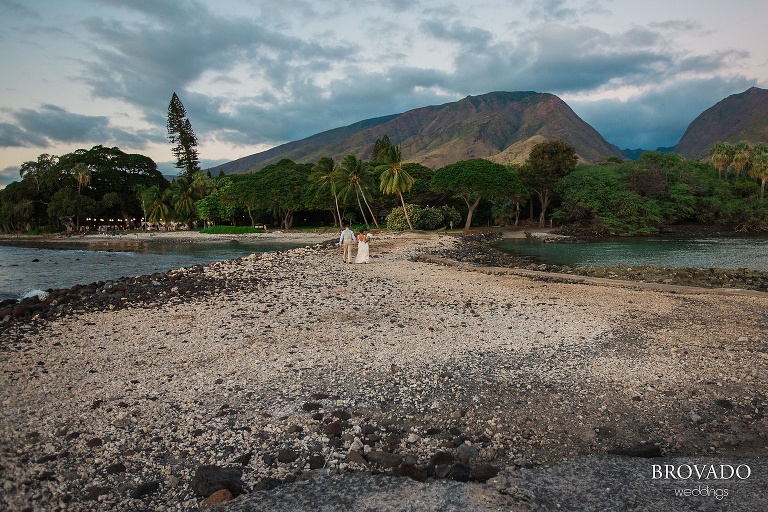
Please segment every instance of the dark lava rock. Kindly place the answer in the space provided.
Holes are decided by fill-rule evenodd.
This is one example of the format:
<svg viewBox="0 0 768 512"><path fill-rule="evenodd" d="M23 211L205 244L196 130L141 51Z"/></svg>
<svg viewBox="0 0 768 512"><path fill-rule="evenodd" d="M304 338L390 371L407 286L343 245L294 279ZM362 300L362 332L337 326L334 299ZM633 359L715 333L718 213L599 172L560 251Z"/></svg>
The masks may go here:
<svg viewBox="0 0 768 512"><path fill-rule="evenodd" d="M733 403L730 401L726 399L719 399L714 401L714 403L720 407L721 407L725 409L733 409L734 407Z"/></svg>
<svg viewBox="0 0 768 512"><path fill-rule="evenodd" d="M426 469L417 467L413 465L409 464L404 464L400 467L399 474L402 476L407 477L419 482L424 482L427 480L428 476Z"/></svg>
<svg viewBox="0 0 768 512"><path fill-rule="evenodd" d="M347 411L343 410L334 410L331 415L336 418L340 420L347 420L351 419L352 415Z"/></svg>
<svg viewBox="0 0 768 512"><path fill-rule="evenodd" d="M324 433L330 437L338 437L342 434L343 430L342 425L338 422L332 422L324 426Z"/></svg>
<svg viewBox="0 0 768 512"><path fill-rule="evenodd" d="M385 469L393 468L399 466L403 460L402 456L395 454L378 450L373 450L368 455L368 461L378 465Z"/></svg>
<svg viewBox="0 0 768 512"><path fill-rule="evenodd" d="M223 467L208 465L199 467L190 482L190 486L197 496L206 497L221 489L228 489L235 496L243 493L242 473L242 469L237 467Z"/></svg>
<svg viewBox="0 0 768 512"><path fill-rule="evenodd" d="M481 482L485 482L491 478L495 477L499 472L499 468L487 463L486 464L482 464L472 467L471 470L470 478L475 481Z"/></svg>
<svg viewBox="0 0 768 512"><path fill-rule="evenodd" d="M160 487L160 481L149 481L141 484L134 489L131 493L131 498L136 499L140 499L146 496L154 493L158 491Z"/></svg>
<svg viewBox="0 0 768 512"><path fill-rule="evenodd" d="M93 438L89 440L86 443L88 447L93 448L98 447L103 445L103 440L100 438Z"/></svg>
<svg viewBox="0 0 768 512"><path fill-rule="evenodd" d="M308 462L310 470L314 470L321 469L325 466L325 457L320 454L313 454L308 457Z"/></svg>
<svg viewBox="0 0 768 512"><path fill-rule="evenodd" d="M307 402L302 405L302 409L307 412L314 411L318 410L322 408L322 405L318 403L314 402Z"/></svg>
<svg viewBox="0 0 768 512"><path fill-rule="evenodd" d="M451 479L456 481L463 482L469 482L471 475L471 467L467 464L459 461L453 464L449 475Z"/></svg>
<svg viewBox="0 0 768 512"><path fill-rule="evenodd" d="M452 454L448 452L441 451L435 453L430 459L430 464L435 466L444 465L448 465L453 464L454 458Z"/></svg>
<svg viewBox="0 0 768 512"><path fill-rule="evenodd" d="M254 487L253 491L269 491L274 489L278 487L284 483L284 482L278 479L270 477L266 477L259 481Z"/></svg>
<svg viewBox="0 0 768 512"><path fill-rule="evenodd" d="M294 451L290 449L280 449L276 457L279 462L284 463L289 463L293 462L298 459L298 454Z"/></svg>
<svg viewBox="0 0 768 512"><path fill-rule="evenodd" d="M243 466L247 466L252 458L253 454L253 452L249 452L238 457L233 461L240 464Z"/></svg>
<svg viewBox="0 0 768 512"><path fill-rule="evenodd" d="M106 468L106 473L109 475L113 475L126 472L127 469L125 465L121 463L117 463L111 465Z"/></svg>

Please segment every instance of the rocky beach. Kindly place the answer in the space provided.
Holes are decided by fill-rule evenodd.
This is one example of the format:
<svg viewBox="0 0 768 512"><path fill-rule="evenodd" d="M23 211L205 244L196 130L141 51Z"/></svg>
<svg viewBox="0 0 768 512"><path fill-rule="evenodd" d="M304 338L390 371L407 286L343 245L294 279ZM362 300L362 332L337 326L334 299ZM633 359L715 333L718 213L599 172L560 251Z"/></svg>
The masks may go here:
<svg viewBox="0 0 768 512"><path fill-rule="evenodd" d="M52 292L25 303L0 305L0 354L3 392L0 413L0 508L11 510L199 510L336 510L340 503L351 510L764 510L767 505L768 401L768 294L725 294L684 287L658 290L505 272L510 263L488 248L484 238L415 233L375 235L369 265L344 265L333 235L304 234L307 247ZM704 480L655 477L654 467L709 465L750 468L749 476ZM698 487L699 494L676 496L675 491Z"/></svg>

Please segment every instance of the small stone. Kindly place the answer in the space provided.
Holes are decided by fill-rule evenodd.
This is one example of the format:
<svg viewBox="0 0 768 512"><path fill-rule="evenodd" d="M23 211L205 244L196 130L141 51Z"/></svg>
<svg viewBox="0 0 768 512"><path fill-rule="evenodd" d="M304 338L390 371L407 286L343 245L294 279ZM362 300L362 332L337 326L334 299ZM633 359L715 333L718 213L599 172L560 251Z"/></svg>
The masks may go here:
<svg viewBox="0 0 768 512"><path fill-rule="evenodd" d="M117 463L111 465L106 468L106 473L109 475L113 475L126 472L127 469L125 465L121 463Z"/></svg>
<svg viewBox="0 0 768 512"><path fill-rule="evenodd" d="M311 470L315 470L322 469L325 465L325 457L319 454L311 454L308 459L308 463Z"/></svg>
<svg viewBox="0 0 768 512"><path fill-rule="evenodd" d="M461 482L468 482L471 476L471 467L467 464L460 461L453 464L450 471L450 479Z"/></svg>
<svg viewBox="0 0 768 512"><path fill-rule="evenodd" d="M367 468L369 467L368 462L363 455L356 451L349 451L346 456L346 461L363 466Z"/></svg>
<svg viewBox="0 0 768 512"><path fill-rule="evenodd" d="M470 460L479 456L479 451L475 448L464 443L458 446L457 450L457 454L459 459L464 462L468 462Z"/></svg>
<svg viewBox="0 0 768 512"><path fill-rule="evenodd" d="M453 464L454 460L455 460L452 454L448 452L441 451L435 453L430 459L430 464L435 465L433 466L448 465Z"/></svg>
<svg viewBox="0 0 768 512"><path fill-rule="evenodd" d="M211 495L202 502L201 508L206 509L218 504L225 503L232 500L233 496L231 492L227 489L221 489Z"/></svg>
<svg viewBox="0 0 768 512"><path fill-rule="evenodd" d="M277 455L278 462L285 463L291 463L298 459L298 454L294 451L290 449L280 449Z"/></svg>
<svg viewBox="0 0 768 512"><path fill-rule="evenodd" d="M324 430L325 434L331 437L338 437L343 433L343 429L340 423L336 421L325 425Z"/></svg>
<svg viewBox="0 0 768 512"><path fill-rule="evenodd" d="M368 455L368 460L373 463L376 464L385 469L397 467L402 463L402 456L378 450L373 450Z"/></svg>
<svg viewBox="0 0 768 512"><path fill-rule="evenodd" d="M472 480L480 482L485 482L490 479L496 476L499 472L499 468L496 467L490 464L480 464L480 465L472 467L470 476Z"/></svg>
<svg viewBox="0 0 768 512"><path fill-rule="evenodd" d="M103 445L103 441L102 439L97 437L98 438L93 438L87 441L87 446L91 448L98 447Z"/></svg>
<svg viewBox="0 0 768 512"><path fill-rule="evenodd" d="M451 472L451 465L445 464L436 465L434 469L434 473L435 477L440 478L446 478Z"/></svg>
<svg viewBox="0 0 768 512"><path fill-rule="evenodd" d="M330 414L334 417L340 420L349 420L352 416L349 412L342 410L335 410Z"/></svg>

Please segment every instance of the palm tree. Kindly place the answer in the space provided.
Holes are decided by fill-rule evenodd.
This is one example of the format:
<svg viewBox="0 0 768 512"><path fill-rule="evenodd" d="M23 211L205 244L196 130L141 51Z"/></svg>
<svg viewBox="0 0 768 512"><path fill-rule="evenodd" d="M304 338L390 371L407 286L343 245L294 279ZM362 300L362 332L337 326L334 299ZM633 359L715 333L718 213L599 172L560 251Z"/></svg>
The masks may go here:
<svg viewBox="0 0 768 512"><path fill-rule="evenodd" d="M81 198L81 194L82 188L86 186L90 183L92 174L90 169L86 165L82 163L78 163L72 168L72 172L78 184L78 201L80 204ZM79 232L79 213L76 216L76 228Z"/></svg>
<svg viewBox="0 0 768 512"><path fill-rule="evenodd" d="M738 180L741 171L745 170L750 165L750 149L748 143L741 141L734 146L733 161L733 165L735 170L736 180Z"/></svg>
<svg viewBox="0 0 768 512"><path fill-rule="evenodd" d="M140 194L142 204L146 209L146 221L153 224L171 219L172 214L172 210L168 202L171 198L171 193L169 188L162 192L157 185L141 190Z"/></svg>
<svg viewBox="0 0 768 512"><path fill-rule="evenodd" d="M754 146L752 149L751 159L752 165L748 172L753 177L761 181L761 192L760 199L764 199L766 181L768 181L768 145L761 143Z"/></svg>
<svg viewBox="0 0 768 512"><path fill-rule="evenodd" d="M195 201L201 198L205 195L205 175L201 173L196 173L191 176L181 176L171 184L171 194L173 207L179 219L184 222L190 227L195 213Z"/></svg>
<svg viewBox="0 0 768 512"><path fill-rule="evenodd" d="M414 181L413 177L404 170L402 164L400 145L389 146L380 152L380 156L385 163L376 169L381 170L380 181L380 190L385 194L397 194L401 201L405 216L407 222L410 230L413 230L413 226L407 211L403 196L403 192L409 192L413 185Z"/></svg>
<svg viewBox="0 0 768 512"><path fill-rule="evenodd" d="M710 151L710 162L718 171L718 178L722 180L722 174L724 171L727 179L727 170L733 160L734 152L734 148L726 142L718 142Z"/></svg>
<svg viewBox="0 0 768 512"><path fill-rule="evenodd" d="M319 185L319 191L323 191L327 188L329 188L334 199L335 204L334 227L337 226L337 219L339 227L342 223L342 218L340 213L338 195L337 184L339 180L339 168L335 167L333 159L328 157L322 157L313 167L312 179L316 181Z"/></svg>
<svg viewBox="0 0 768 512"><path fill-rule="evenodd" d="M83 163L79 163L73 167L72 172L78 184L78 195L82 194L81 193L82 187L88 186L90 183L92 174L90 169Z"/></svg>
<svg viewBox="0 0 768 512"><path fill-rule="evenodd" d="M361 213L366 227L370 227L360 201L361 196L378 230L379 226L365 195L365 190L371 189L370 176L368 170L364 162L360 160L353 154L348 154L342 161L339 166L340 174L340 182L343 184L340 193L346 197L350 190L354 190Z"/></svg>

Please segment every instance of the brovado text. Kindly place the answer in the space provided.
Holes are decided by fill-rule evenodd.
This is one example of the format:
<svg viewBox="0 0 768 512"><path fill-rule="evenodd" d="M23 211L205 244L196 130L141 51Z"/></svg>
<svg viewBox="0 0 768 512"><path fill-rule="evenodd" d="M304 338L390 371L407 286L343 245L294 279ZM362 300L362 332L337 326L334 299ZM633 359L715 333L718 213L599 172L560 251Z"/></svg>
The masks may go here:
<svg viewBox="0 0 768 512"><path fill-rule="evenodd" d="M681 464L677 465L669 464L664 465L654 464L652 467L652 480L662 479L673 480L729 480L735 478L742 480L749 479L752 473L749 465L743 464L735 466L728 464L722 464L718 465L710 464Z"/></svg>

